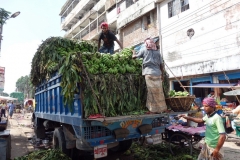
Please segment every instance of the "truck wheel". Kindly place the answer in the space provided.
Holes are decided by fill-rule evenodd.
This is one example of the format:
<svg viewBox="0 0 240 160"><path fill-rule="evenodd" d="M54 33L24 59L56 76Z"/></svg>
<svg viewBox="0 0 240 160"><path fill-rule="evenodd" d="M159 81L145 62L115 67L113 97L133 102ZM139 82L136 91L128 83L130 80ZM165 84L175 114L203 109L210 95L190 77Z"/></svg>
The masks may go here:
<svg viewBox="0 0 240 160"><path fill-rule="evenodd" d="M68 156L70 156L70 150L68 149L66 149L66 143L64 135L62 128L55 128L53 135L53 148L55 149L59 149Z"/></svg>
<svg viewBox="0 0 240 160"><path fill-rule="evenodd" d="M131 147L132 143L132 139L128 140L122 141L120 141L118 146L115 147L110 149L111 151L118 152L125 152L126 151Z"/></svg>

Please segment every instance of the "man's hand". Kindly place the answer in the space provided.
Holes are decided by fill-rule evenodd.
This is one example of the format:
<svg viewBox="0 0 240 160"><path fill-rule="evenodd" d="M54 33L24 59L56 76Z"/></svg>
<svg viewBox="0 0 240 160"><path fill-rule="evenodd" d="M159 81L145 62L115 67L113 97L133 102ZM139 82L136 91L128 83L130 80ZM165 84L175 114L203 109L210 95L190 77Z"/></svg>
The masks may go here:
<svg viewBox="0 0 240 160"><path fill-rule="evenodd" d="M137 58L135 50L132 50L132 57L133 59Z"/></svg>
<svg viewBox="0 0 240 160"><path fill-rule="evenodd" d="M215 149L214 150L212 154L212 157L217 160L219 160L219 151Z"/></svg>
<svg viewBox="0 0 240 160"><path fill-rule="evenodd" d="M177 117L181 118L181 117L185 119L188 119L189 117L185 115L180 115Z"/></svg>

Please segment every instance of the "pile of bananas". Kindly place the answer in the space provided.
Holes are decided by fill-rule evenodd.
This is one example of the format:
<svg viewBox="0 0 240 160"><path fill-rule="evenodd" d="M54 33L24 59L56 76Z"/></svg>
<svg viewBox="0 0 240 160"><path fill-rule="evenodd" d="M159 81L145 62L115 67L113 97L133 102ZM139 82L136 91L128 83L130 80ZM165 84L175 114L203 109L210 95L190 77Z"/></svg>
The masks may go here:
<svg viewBox="0 0 240 160"><path fill-rule="evenodd" d="M32 66L30 75L32 84L36 87L45 82L56 74L56 73L61 75L61 83L63 99L65 106L68 106L71 112L74 112L73 101L74 94L78 94L81 93L83 97L84 115L87 117L92 114L102 113L106 116L111 116L135 114L142 114L146 109L145 105L146 103L146 86L144 77L142 75L142 59L132 59L132 49L126 48L119 52L112 55L97 52L96 43L89 41L81 41L71 40L60 37L51 37L42 42L32 60ZM165 95L166 97L169 87L168 74L165 71L163 85Z"/></svg>
<svg viewBox="0 0 240 160"><path fill-rule="evenodd" d="M32 60L32 66L30 75L32 84L36 87L48 80L57 73L61 75L61 81L62 93L65 106L68 106L73 113L73 98L75 93L82 93L83 98L84 113L86 117L92 114L100 113L99 107L96 105L99 104L105 116L127 115L127 114L139 112L140 114L145 109L146 93L146 86L144 78L141 74L141 68L142 60L140 59L132 60L132 50L127 48L124 49L120 52L113 55L96 52L96 44L88 41L75 41L59 37L51 37L42 42ZM83 72L86 68L87 73ZM91 89L90 82L93 87ZM96 98L92 96L96 94ZM89 82L88 77L89 77L90 83Z"/></svg>
<svg viewBox="0 0 240 160"><path fill-rule="evenodd" d="M86 67L88 72L91 74L103 74L107 73L114 74L123 74L130 73L137 74L141 74L141 69L142 61L141 59L137 59L137 60L132 59L132 53L131 49L125 48L119 53L115 53L114 55L106 54L102 54L98 52L94 53L84 53L81 55L83 62Z"/></svg>

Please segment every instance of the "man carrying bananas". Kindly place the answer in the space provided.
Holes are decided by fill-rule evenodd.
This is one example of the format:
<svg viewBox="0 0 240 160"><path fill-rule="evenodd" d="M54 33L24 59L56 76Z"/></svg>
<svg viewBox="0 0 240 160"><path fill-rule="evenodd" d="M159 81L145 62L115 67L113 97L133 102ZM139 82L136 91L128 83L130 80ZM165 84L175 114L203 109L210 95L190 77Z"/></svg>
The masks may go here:
<svg viewBox="0 0 240 160"><path fill-rule="evenodd" d="M121 43L111 31L109 30L108 25L106 22L103 22L100 27L101 27L102 31L102 32L99 37L98 44L98 51L101 53L107 53L114 54L114 41L116 41L119 45L121 49L123 48ZM104 42L102 47L100 49L101 40L103 40L103 42Z"/></svg>
<svg viewBox="0 0 240 160"><path fill-rule="evenodd" d="M166 106L164 94L162 84L162 76L164 72L163 67L163 62L159 49L158 51L156 45L154 42L152 38L148 38L144 41L145 47L140 50L138 54L135 54L134 50L132 58L143 58L142 69L142 73L145 77L147 88L147 100L146 105L150 112L148 113L159 113L163 112L167 110L167 106Z"/></svg>

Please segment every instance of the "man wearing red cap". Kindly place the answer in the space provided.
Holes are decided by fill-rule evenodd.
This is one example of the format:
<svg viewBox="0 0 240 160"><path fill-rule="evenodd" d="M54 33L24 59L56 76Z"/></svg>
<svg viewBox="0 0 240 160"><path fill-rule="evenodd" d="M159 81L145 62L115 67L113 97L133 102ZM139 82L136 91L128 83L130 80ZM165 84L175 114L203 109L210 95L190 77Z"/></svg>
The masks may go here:
<svg viewBox="0 0 240 160"><path fill-rule="evenodd" d="M219 160L223 160L223 151L222 147L226 138L225 127L224 129L222 118L217 114L215 110L216 104L215 99L211 97L207 98L206 97L203 101L204 110L206 114L202 119L198 118L195 118L182 115L181 117L185 118L185 119L199 123L205 122L206 123L205 142L201 151L199 155L198 160L215 160L213 159Z"/></svg>
<svg viewBox="0 0 240 160"><path fill-rule="evenodd" d="M113 54L114 52L114 41L116 41L119 45L121 49L123 48L121 43L111 31L109 30L108 25L106 22L103 22L101 25L102 32L99 37L98 44L98 51L101 53L108 53ZM103 42L104 42L102 47L100 49L101 40L103 40Z"/></svg>

